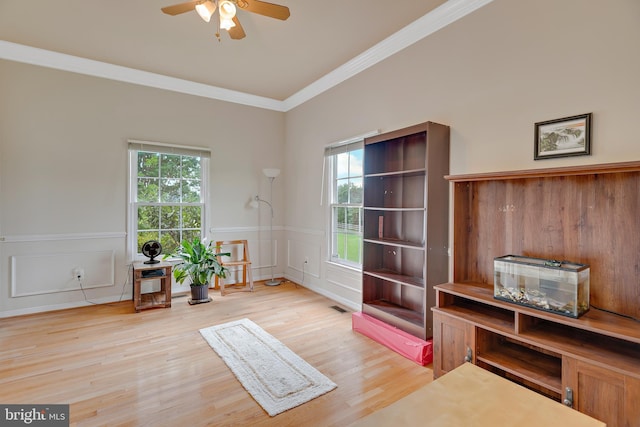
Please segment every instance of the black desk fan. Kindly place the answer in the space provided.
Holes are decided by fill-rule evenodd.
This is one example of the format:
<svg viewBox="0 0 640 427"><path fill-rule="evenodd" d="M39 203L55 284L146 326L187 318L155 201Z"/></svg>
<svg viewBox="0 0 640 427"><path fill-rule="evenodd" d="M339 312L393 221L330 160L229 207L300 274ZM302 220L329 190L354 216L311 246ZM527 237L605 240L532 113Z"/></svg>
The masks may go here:
<svg viewBox="0 0 640 427"><path fill-rule="evenodd" d="M158 241L152 240L144 243L141 248L142 254L151 259L144 262L144 264L155 264L161 261L154 259L162 253L162 246Z"/></svg>

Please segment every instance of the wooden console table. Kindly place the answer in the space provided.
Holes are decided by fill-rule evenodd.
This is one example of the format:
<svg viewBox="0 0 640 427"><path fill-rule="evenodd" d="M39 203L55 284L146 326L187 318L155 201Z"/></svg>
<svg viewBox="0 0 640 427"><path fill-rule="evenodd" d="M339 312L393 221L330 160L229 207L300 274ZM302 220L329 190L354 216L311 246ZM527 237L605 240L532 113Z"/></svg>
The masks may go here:
<svg viewBox="0 0 640 427"><path fill-rule="evenodd" d="M163 262L152 264L145 264L142 262L137 262L133 264L133 298L135 311L138 312L145 309L156 308L166 308L171 306L171 280L172 264ZM160 283L160 290L153 292L141 293L142 282L159 279Z"/></svg>
<svg viewBox="0 0 640 427"><path fill-rule="evenodd" d="M594 427L605 427L606 424L545 397L470 363L466 363L391 405L356 422L350 427L384 427L392 425L403 426L446 427L458 426L473 427L512 427L569 426Z"/></svg>

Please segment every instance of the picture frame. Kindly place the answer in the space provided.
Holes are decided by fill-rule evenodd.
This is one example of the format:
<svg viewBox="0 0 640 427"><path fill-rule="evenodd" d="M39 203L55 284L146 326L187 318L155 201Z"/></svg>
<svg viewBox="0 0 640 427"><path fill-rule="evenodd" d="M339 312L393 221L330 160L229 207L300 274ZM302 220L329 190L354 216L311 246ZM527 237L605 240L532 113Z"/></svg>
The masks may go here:
<svg viewBox="0 0 640 427"><path fill-rule="evenodd" d="M574 156L591 155L591 131L592 113L579 115L535 123L534 160Z"/></svg>

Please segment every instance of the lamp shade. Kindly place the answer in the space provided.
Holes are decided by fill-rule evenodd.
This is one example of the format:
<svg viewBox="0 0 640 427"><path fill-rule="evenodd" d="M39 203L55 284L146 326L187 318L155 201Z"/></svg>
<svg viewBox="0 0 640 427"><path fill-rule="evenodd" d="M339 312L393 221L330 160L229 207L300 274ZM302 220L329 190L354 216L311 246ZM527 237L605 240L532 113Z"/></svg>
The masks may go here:
<svg viewBox="0 0 640 427"><path fill-rule="evenodd" d="M222 0L224 1L219 2L219 13L222 21L223 20L231 20L235 17L236 13L236 9L235 5L231 2L227 0Z"/></svg>
<svg viewBox="0 0 640 427"><path fill-rule="evenodd" d="M216 6L215 4L208 0L205 1L205 2L197 4L195 7L196 11L205 22L210 22L210 19L214 12L215 12Z"/></svg>
<svg viewBox="0 0 640 427"><path fill-rule="evenodd" d="M263 171L264 175L269 178L274 178L280 175L280 169L274 168L264 168Z"/></svg>

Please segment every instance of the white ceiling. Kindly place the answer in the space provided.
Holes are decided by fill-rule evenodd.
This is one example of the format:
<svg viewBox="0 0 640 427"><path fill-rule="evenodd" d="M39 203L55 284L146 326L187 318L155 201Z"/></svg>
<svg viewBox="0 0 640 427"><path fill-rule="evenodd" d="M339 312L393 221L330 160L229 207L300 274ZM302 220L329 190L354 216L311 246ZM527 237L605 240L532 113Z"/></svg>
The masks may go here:
<svg viewBox="0 0 640 427"><path fill-rule="evenodd" d="M491 1L490 0L277 0L272 2L289 7L291 15L287 21L282 21L240 10L237 14L247 35L243 40L231 40L223 29L220 42L215 38L216 26L213 19L207 24L194 11L175 16L163 14L159 8L181 2L173 0L62 0L50 1L0 0L0 58L13 60L89 74L284 111L299 104Z"/></svg>

